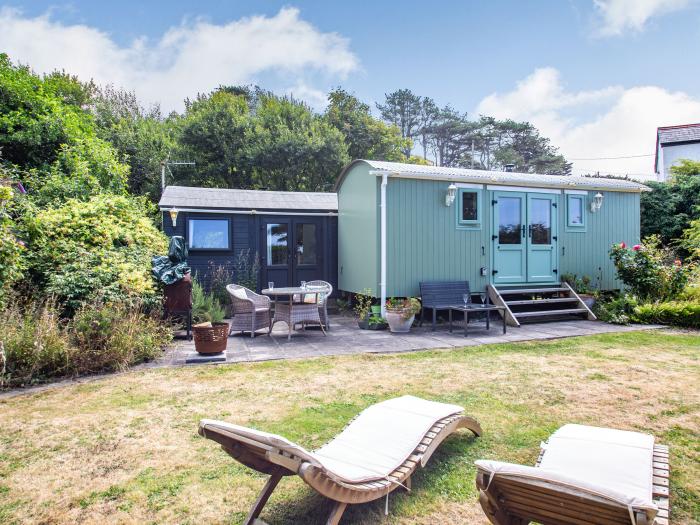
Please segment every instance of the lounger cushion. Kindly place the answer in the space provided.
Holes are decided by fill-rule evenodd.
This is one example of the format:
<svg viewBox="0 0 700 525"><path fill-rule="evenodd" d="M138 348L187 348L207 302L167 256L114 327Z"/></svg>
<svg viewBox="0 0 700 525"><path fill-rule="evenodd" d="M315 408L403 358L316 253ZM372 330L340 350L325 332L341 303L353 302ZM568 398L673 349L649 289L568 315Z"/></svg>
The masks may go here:
<svg viewBox="0 0 700 525"><path fill-rule="evenodd" d="M550 437L545 447L546 451L540 463L541 468L579 479L594 480L597 485L625 494L638 500L652 504L653 476L653 457L654 437L647 434L604 428L570 424L559 429Z"/></svg>
<svg viewBox="0 0 700 525"><path fill-rule="evenodd" d="M200 428L213 428L288 452L324 470L328 476L342 482L359 483L386 478L411 455L430 429L440 420L463 411L461 406L424 400L413 396L404 396L375 404L366 409L342 432L328 444L312 452L280 436L216 420L201 420Z"/></svg>
<svg viewBox="0 0 700 525"><path fill-rule="evenodd" d="M543 446L545 452L537 468L490 461L476 461L477 465L491 472L529 477L557 482L610 498L623 504L637 508L657 509L652 499L653 481L653 457L654 437L647 434L604 428L570 424L562 427L553 434Z"/></svg>
<svg viewBox="0 0 700 525"><path fill-rule="evenodd" d="M340 479L352 482L361 482L385 478L403 463L421 442L427 432L440 420L463 411L461 406L430 401L411 396L405 396L378 403L364 410L348 427L329 443L313 453L328 470L334 473Z"/></svg>
<svg viewBox="0 0 700 525"><path fill-rule="evenodd" d="M503 476L513 478L520 478L545 482L550 485L558 485L565 489L582 492L607 499L626 507L637 509L646 510L653 516L658 508L652 501L645 499L640 499L632 495L622 493L608 487L603 486L597 483L598 477L584 479L571 476L539 467L534 467L488 460L478 460L474 463L483 470L496 476Z"/></svg>

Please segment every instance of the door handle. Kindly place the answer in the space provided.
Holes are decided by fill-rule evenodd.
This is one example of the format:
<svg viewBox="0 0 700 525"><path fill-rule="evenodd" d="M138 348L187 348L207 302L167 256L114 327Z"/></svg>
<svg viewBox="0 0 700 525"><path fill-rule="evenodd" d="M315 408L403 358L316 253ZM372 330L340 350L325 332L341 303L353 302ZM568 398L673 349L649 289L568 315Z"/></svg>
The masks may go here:
<svg viewBox="0 0 700 525"><path fill-rule="evenodd" d="M529 225L528 226L528 237L532 238L532 234L533 228L531 224Z"/></svg>
<svg viewBox="0 0 700 525"><path fill-rule="evenodd" d="M521 236L524 237L525 237L525 227L524 223L521 227Z"/></svg>

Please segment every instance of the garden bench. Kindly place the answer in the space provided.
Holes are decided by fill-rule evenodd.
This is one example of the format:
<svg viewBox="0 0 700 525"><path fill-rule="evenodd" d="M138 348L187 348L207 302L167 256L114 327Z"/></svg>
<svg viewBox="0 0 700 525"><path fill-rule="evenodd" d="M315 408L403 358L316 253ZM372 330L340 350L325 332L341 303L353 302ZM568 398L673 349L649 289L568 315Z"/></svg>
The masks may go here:
<svg viewBox="0 0 700 525"><path fill-rule="evenodd" d="M420 325L422 326L424 318L424 312L427 308L432 310L432 331L436 330L436 318L438 310L446 310L456 307L464 306L463 294L467 294L469 299L467 304L471 303L471 295L470 286L468 281L429 281L429 282L419 282L422 307L421 312Z"/></svg>

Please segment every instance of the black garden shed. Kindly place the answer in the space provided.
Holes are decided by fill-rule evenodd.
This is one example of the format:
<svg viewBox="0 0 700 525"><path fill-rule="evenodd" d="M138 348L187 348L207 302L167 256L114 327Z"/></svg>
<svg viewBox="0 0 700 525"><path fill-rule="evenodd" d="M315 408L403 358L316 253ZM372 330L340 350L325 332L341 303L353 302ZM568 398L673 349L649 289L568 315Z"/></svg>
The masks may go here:
<svg viewBox="0 0 700 525"><path fill-rule="evenodd" d="M247 249L251 255L258 254L261 263L257 289L265 288L271 280L276 287L298 285L301 281L322 280L329 281L337 291L337 197L336 193L289 192L168 186L164 191L159 203L165 233L169 236L180 235L185 238L190 252L188 260L193 271L204 283L208 283L212 266L222 265L232 270L235 256Z"/></svg>

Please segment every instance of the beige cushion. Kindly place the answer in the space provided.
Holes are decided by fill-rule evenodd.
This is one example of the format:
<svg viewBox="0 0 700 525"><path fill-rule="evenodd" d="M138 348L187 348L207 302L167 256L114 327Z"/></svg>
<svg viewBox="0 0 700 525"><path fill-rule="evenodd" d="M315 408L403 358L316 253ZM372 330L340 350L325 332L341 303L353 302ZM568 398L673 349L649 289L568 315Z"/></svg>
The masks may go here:
<svg viewBox="0 0 700 525"><path fill-rule="evenodd" d="M248 299L245 289L241 288L236 288L238 289L230 289L231 292L236 298L241 299Z"/></svg>
<svg viewBox="0 0 700 525"><path fill-rule="evenodd" d="M325 470L328 475L338 480L353 483L384 479L404 462L420 443L432 426L439 420L464 411L460 406L424 400L413 396L404 396L375 404L364 410L348 427L329 443L314 452L310 452L280 436L218 421L202 420L201 426L214 426L292 453L314 465Z"/></svg>
<svg viewBox="0 0 700 525"><path fill-rule="evenodd" d="M579 488L590 493L607 497L624 505L651 510L657 509L653 499L653 457L654 437L648 434L580 425L570 424L562 427L553 434L543 446L545 451L538 468L491 461L476 461L477 465L491 472L555 481L565 485Z"/></svg>

